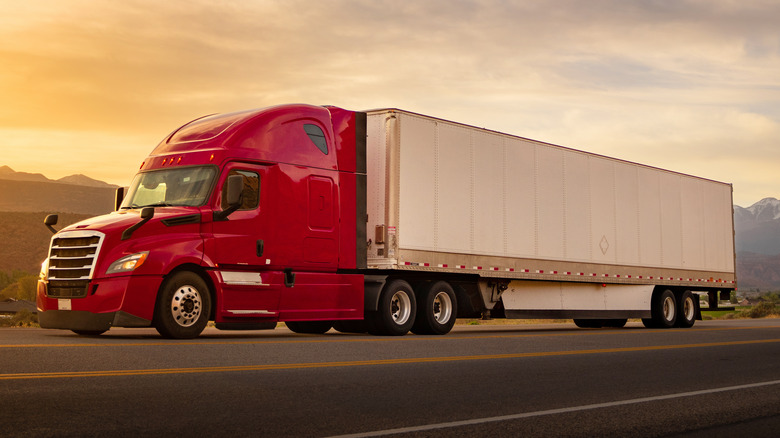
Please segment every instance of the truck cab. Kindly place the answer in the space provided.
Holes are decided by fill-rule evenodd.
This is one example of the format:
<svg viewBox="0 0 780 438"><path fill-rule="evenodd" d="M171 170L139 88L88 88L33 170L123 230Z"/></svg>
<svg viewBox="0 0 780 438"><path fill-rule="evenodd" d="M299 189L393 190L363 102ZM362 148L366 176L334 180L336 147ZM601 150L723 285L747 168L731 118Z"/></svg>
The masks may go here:
<svg viewBox="0 0 780 438"><path fill-rule="evenodd" d="M356 244L365 233L365 218L360 220L360 202L365 203L365 115L332 107L286 105L256 110L209 116L189 122L166 137L145 160L117 211L68 226L54 236L39 280L37 300L41 327L69 329L81 334L99 334L114 326L133 327L153 326L164 336L176 338L196 337L212 319L219 328L271 328L279 321L322 321L363 318L363 277L352 272L365 265L365 249Z"/></svg>

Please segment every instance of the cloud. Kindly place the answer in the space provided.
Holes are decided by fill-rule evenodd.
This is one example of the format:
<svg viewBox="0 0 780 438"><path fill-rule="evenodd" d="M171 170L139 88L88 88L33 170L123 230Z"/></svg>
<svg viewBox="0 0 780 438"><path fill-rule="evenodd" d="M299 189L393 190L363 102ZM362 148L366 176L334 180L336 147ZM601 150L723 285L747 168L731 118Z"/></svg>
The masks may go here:
<svg viewBox="0 0 780 438"><path fill-rule="evenodd" d="M75 2L8 2L0 19L0 39L15 42L0 49L0 95L7 104L0 109L0 129L26 133L29 144L65 148L75 143L51 132L72 132L87 150L99 150L108 141L148 150L176 126L201 115L290 102L333 104L355 109L392 106L533 138L728 181L738 177L740 197L754 186L780 197L780 178L773 189L753 172L738 173L726 157L735 157L742 169L758 168L774 161L780 109L780 33L776 24L780 3L768 1L558 1L554 3L518 1L307 1L157 2L134 0L110 3L82 0Z"/></svg>

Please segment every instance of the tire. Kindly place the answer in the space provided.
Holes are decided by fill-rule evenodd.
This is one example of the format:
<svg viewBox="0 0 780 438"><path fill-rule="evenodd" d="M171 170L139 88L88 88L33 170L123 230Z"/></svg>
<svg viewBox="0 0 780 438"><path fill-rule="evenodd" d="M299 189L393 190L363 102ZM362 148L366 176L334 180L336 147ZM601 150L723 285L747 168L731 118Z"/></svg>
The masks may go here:
<svg viewBox="0 0 780 438"><path fill-rule="evenodd" d="M76 334L82 336L98 336L106 332L108 330L71 330Z"/></svg>
<svg viewBox="0 0 780 438"><path fill-rule="evenodd" d="M694 325L696 318L696 304L694 300L697 299L690 291L686 290L679 296L676 326L682 328L689 328Z"/></svg>
<svg viewBox="0 0 780 438"><path fill-rule="evenodd" d="M287 328L296 333L307 334L323 334L329 331L333 325L333 321L287 321L285 324Z"/></svg>
<svg viewBox="0 0 780 438"><path fill-rule="evenodd" d="M608 320L603 320L603 325L604 327L615 328L622 328L626 325L628 320L626 319L606 319Z"/></svg>
<svg viewBox="0 0 780 438"><path fill-rule="evenodd" d="M659 328L655 323L653 319L651 318L643 318L642 321L643 325L647 328L652 328L650 329Z"/></svg>
<svg viewBox="0 0 780 438"><path fill-rule="evenodd" d="M341 333L366 333L368 330L367 325L364 320L340 320L334 322L333 327L335 330Z"/></svg>
<svg viewBox="0 0 780 438"><path fill-rule="evenodd" d="M182 339L194 338L200 335L208 323L211 307L211 293L205 281L198 275L189 271L181 271L175 273L164 281L158 294L158 298L153 319L153 324L159 333L165 338Z"/></svg>
<svg viewBox="0 0 780 438"><path fill-rule="evenodd" d="M580 328L601 328L604 324L605 320L597 319L573 319L575 325Z"/></svg>
<svg viewBox="0 0 780 438"><path fill-rule="evenodd" d="M370 313L366 316L369 332L375 335L401 336L407 333L412 327L414 323L416 314L416 300L411 286L404 280L397 279L388 283L383 287L378 304L378 310Z"/></svg>
<svg viewBox="0 0 780 438"><path fill-rule="evenodd" d="M651 324L652 328L671 328L675 326L677 319L677 300L673 292L670 290L659 289L658 291L654 292L651 301Z"/></svg>
<svg viewBox="0 0 780 438"><path fill-rule="evenodd" d="M419 300L414 324L411 329L412 333L423 335L443 335L450 332L455 322L457 315L457 298L451 286L446 281L439 281L423 285L418 296Z"/></svg>

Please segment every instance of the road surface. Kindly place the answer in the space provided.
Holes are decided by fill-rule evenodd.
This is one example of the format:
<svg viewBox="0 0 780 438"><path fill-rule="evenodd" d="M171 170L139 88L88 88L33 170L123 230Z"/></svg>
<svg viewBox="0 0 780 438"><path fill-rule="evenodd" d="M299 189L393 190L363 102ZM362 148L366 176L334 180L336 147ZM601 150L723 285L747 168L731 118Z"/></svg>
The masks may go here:
<svg viewBox="0 0 780 438"><path fill-rule="evenodd" d="M331 436L525 436L633 436L777 436L780 425L780 319L700 321L692 329L649 330L634 322L622 329L576 329L573 324L459 325L447 336L376 337L332 332L322 336L294 334L282 327L272 331L226 332L208 328L199 339L179 341L164 340L152 329L114 329L98 337L80 337L66 331L35 329L0 329L0 433L4 436L266 436L270 437Z"/></svg>

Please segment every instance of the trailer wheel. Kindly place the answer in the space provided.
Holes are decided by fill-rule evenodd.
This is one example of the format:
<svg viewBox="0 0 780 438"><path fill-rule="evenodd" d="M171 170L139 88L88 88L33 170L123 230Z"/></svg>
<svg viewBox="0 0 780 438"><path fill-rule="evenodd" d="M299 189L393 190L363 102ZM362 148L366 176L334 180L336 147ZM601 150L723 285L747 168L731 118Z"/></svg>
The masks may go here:
<svg viewBox="0 0 780 438"><path fill-rule="evenodd" d="M694 296L690 291L686 290L679 297L678 308L678 312L676 326L683 328L689 328L694 325L696 317L696 304L694 301Z"/></svg>
<svg viewBox="0 0 780 438"><path fill-rule="evenodd" d="M323 334L329 331L333 326L333 321L287 321L285 324L287 328L296 333L307 334Z"/></svg>
<svg viewBox="0 0 780 438"><path fill-rule="evenodd" d="M211 295L208 287L202 278L193 272L181 271L174 274L163 282L158 298L153 319L153 324L157 330L163 337L181 339L197 337L207 325L211 307Z"/></svg>
<svg viewBox="0 0 780 438"><path fill-rule="evenodd" d="M451 286L447 282L441 281L437 281L423 286L418 297L420 301L418 305L416 318L411 330L413 333L423 335L442 335L450 332L455 322L457 315L457 298Z"/></svg>
<svg viewBox="0 0 780 438"><path fill-rule="evenodd" d="M416 300L411 286L404 280L397 279L388 283L383 287L378 304L378 310L374 312L370 312L366 317L368 323L369 333L376 335L383 335L400 336L406 334L414 324L416 311Z"/></svg>
<svg viewBox="0 0 780 438"><path fill-rule="evenodd" d="M651 318L642 320L643 324L649 328L670 328L675 326L677 319L677 301L674 293L670 290L660 289L653 293L651 301Z"/></svg>

